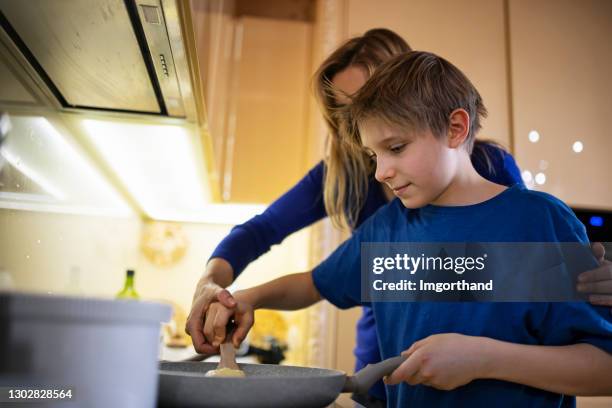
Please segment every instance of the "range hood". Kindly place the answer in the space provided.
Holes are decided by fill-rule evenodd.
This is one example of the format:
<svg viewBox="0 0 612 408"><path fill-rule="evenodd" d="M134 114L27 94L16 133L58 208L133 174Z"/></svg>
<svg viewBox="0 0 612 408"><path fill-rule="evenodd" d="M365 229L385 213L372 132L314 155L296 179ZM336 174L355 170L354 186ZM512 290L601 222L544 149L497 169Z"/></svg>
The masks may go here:
<svg viewBox="0 0 612 408"><path fill-rule="evenodd" d="M31 69L63 108L89 109L141 113L195 119L195 107L187 60L175 0L0 0L0 21L5 39L12 41L12 45L27 61Z"/></svg>

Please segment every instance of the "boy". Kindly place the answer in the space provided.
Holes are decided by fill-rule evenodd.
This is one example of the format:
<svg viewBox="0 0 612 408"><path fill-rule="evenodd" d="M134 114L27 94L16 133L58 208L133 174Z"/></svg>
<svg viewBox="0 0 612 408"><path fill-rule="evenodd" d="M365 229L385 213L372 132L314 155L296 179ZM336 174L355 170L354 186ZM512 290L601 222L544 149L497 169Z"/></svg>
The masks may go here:
<svg viewBox="0 0 612 408"><path fill-rule="evenodd" d="M399 199L382 208L328 258L311 272L286 276L261 286L236 293L237 307L231 311L215 303L208 312L204 332L213 344L232 314L238 326L233 339L241 342L252 323L253 308L297 309L311 305L323 297L339 307L346 308L361 304L360 253L362 242L587 242L585 230L568 207L554 197L515 186L508 188L490 182L478 175L471 164L469 155L485 109L479 94L464 74L444 59L425 52L414 52L396 57L382 65L358 93L347 110L349 143L360 143L376 163L376 179L387 184ZM387 380L387 388L389 406L439 407L464 406L573 406L576 400L566 395L592 395L612 393L612 325L608 311L583 303L512 303L372 302L383 359L402 354L408 358Z"/></svg>

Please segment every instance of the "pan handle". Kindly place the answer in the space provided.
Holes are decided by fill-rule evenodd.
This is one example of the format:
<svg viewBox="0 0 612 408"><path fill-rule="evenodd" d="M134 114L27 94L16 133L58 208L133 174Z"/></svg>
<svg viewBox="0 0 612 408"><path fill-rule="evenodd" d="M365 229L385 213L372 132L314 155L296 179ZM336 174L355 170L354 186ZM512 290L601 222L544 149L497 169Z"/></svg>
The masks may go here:
<svg viewBox="0 0 612 408"><path fill-rule="evenodd" d="M377 381L390 374L402 364L407 358L402 356L396 356L374 364L369 364L352 376L347 376L342 392L362 393L366 393Z"/></svg>

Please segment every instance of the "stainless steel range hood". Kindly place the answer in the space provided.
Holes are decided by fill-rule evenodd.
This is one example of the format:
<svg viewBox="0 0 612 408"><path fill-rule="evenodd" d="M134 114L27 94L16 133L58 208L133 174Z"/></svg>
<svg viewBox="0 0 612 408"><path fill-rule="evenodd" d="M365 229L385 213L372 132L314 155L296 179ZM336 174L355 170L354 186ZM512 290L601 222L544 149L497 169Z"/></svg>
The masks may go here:
<svg viewBox="0 0 612 408"><path fill-rule="evenodd" d="M188 65L185 56L175 2L167 0L0 0L0 21L6 36L26 59L63 108L90 109L133 112L193 118L195 110Z"/></svg>

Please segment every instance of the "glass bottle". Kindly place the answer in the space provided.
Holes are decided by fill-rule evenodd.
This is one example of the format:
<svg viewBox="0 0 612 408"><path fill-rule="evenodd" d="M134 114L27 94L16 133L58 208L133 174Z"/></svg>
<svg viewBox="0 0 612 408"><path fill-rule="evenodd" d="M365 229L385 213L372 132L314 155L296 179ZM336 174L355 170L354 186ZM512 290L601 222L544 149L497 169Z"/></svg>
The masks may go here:
<svg viewBox="0 0 612 408"><path fill-rule="evenodd" d="M135 273L134 270L127 270L124 288L115 296L119 299L130 299L137 300L140 298L134 287L134 277Z"/></svg>

